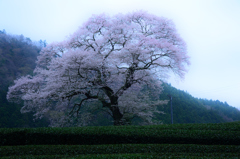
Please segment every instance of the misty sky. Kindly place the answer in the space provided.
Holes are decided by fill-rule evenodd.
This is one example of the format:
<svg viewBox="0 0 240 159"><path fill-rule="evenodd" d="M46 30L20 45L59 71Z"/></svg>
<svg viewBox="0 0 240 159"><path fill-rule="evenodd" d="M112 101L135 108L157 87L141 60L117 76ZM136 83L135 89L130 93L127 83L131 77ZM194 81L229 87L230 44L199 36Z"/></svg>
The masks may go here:
<svg viewBox="0 0 240 159"><path fill-rule="evenodd" d="M0 0L0 30L5 29L7 33L20 35L20 33L34 41L45 40L49 43L56 41L61 41L74 32L93 14L105 13L111 15L119 13L126 13L139 10L144 10L156 15L165 17L173 20L176 25L177 30L186 42L188 46L188 53L191 58L191 64L184 80L180 80L172 77L168 82L177 88L186 91L195 97L202 98L225 101L230 105L240 109L240 54L240 0Z"/></svg>

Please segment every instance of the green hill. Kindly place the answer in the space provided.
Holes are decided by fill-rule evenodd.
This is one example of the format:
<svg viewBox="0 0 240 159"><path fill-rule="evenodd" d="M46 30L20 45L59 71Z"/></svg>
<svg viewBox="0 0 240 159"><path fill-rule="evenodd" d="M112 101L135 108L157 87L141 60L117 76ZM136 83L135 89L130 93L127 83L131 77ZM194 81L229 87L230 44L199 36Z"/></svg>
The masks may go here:
<svg viewBox="0 0 240 159"><path fill-rule="evenodd" d="M163 85L163 89L164 89L161 95L160 94L160 99L168 99L170 98L166 95L170 94L172 97L173 113L173 122L176 123L219 123L224 122L239 121L240 119L240 112L237 108L230 106L225 102L224 103L217 100L217 101L202 99L195 98L185 91L179 90L171 86L170 84L164 83ZM165 112L166 113L159 116L157 117L163 121L163 123L167 124L171 123L171 116L170 101L169 104L159 109Z"/></svg>
<svg viewBox="0 0 240 159"><path fill-rule="evenodd" d="M32 74L33 70L36 67L35 62L39 53L42 48L34 44L29 38L25 38L23 35L17 36L19 35L9 35L4 31L0 31L0 89L0 127L6 127L10 128L15 127L32 127L47 126L48 124L43 120L38 120L34 122L32 113L22 114L20 112L21 104L9 103L6 98L7 90L8 92L8 87L12 84L15 79L23 75Z"/></svg>

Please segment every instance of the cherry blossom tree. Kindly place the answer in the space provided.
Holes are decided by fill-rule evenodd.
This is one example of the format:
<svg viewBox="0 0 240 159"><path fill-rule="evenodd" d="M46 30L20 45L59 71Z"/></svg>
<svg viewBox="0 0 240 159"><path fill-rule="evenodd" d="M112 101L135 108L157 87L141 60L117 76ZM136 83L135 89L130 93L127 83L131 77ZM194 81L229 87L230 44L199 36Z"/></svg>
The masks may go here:
<svg viewBox="0 0 240 159"><path fill-rule="evenodd" d="M97 100L101 103L101 107L109 113L112 117L115 125L120 125L124 124L126 120L135 116L142 117L149 121L155 112L157 112L156 106L165 102L151 99L146 102L145 98L153 98L145 92L145 96L140 90L145 86L149 86L150 90L155 90L155 95L160 95L157 91L161 90L161 82L157 83L158 79L166 79L171 72L182 78L186 72L186 68L189 63L185 43L176 31L174 23L170 20L163 17L158 17L142 11L137 11L126 15L120 14L111 17L104 14L98 15L94 15L81 27L65 41L57 43L53 43L42 49L37 61L37 67L35 68L33 76L28 75L15 80L15 84L9 88L7 99L16 102L24 100L24 105L20 111L25 112L32 111L36 112L36 117L40 117L51 110L64 111L69 110L70 115L74 113L79 114L82 108L86 103L90 108L92 104L87 104Z"/></svg>

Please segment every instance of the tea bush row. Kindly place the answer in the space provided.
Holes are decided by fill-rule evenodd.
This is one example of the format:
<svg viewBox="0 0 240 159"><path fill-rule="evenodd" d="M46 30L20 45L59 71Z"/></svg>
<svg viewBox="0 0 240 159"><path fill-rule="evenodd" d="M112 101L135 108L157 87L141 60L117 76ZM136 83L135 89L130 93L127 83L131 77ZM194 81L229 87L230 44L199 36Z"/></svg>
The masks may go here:
<svg viewBox="0 0 240 159"><path fill-rule="evenodd" d="M49 128L15 129L0 129L0 145L67 145L80 145L113 144L125 144L129 143L136 144L150 144L148 143L155 144L190 144L223 145L238 145L240 142L240 131L237 131L237 128L233 130L225 130L227 124L222 124L223 130L219 129L216 129L216 126L208 126L208 129L193 129L192 124L182 124L181 128L177 129L171 124L172 129L170 129L168 125L150 126L140 126L98 127L91 127L69 128ZM207 124L194 124L200 127L206 127ZM177 123L175 127L179 127ZM184 125L186 126L184 130ZM239 127L240 125L236 125Z"/></svg>
<svg viewBox="0 0 240 159"><path fill-rule="evenodd" d="M2 159L33 159L31 158L38 159L60 159L58 158L65 159L105 159L109 158L114 159L167 159L165 158L177 159L181 158L188 159L198 159L209 158L220 159L227 158L238 159L239 155L233 154L212 153L211 154L199 153L194 153L190 154L186 153L173 153L169 154L163 153L159 153L155 154L100 154L80 155L73 156L63 155L44 155L36 156L32 155L22 156L8 156L0 158Z"/></svg>
<svg viewBox="0 0 240 159"><path fill-rule="evenodd" d="M104 155L109 154L149 154L154 155L154 154L183 155L183 154L191 156L202 156L200 155L210 156L214 154L222 155L235 156L240 156L240 146L226 145L212 145L180 144L124 144L116 144L112 145L38 145L16 146L4 146L0 147L0 157L15 156L21 157L28 156L52 156L56 155L69 156L88 155L92 154L92 155L96 154L100 155L100 154Z"/></svg>

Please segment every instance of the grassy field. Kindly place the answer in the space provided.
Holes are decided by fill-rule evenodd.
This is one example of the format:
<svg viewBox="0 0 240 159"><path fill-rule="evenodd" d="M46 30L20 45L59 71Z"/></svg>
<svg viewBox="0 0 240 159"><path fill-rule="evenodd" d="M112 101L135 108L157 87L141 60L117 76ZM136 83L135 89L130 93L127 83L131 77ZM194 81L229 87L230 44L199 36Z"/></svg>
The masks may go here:
<svg viewBox="0 0 240 159"><path fill-rule="evenodd" d="M139 158L236 158L240 157L240 122L231 122L233 123L209 124L182 124L164 125L142 126L125 126L91 127L69 128L34 128L8 129L4 128L0 129L0 157L3 158L82 158L122 158L126 159Z"/></svg>

